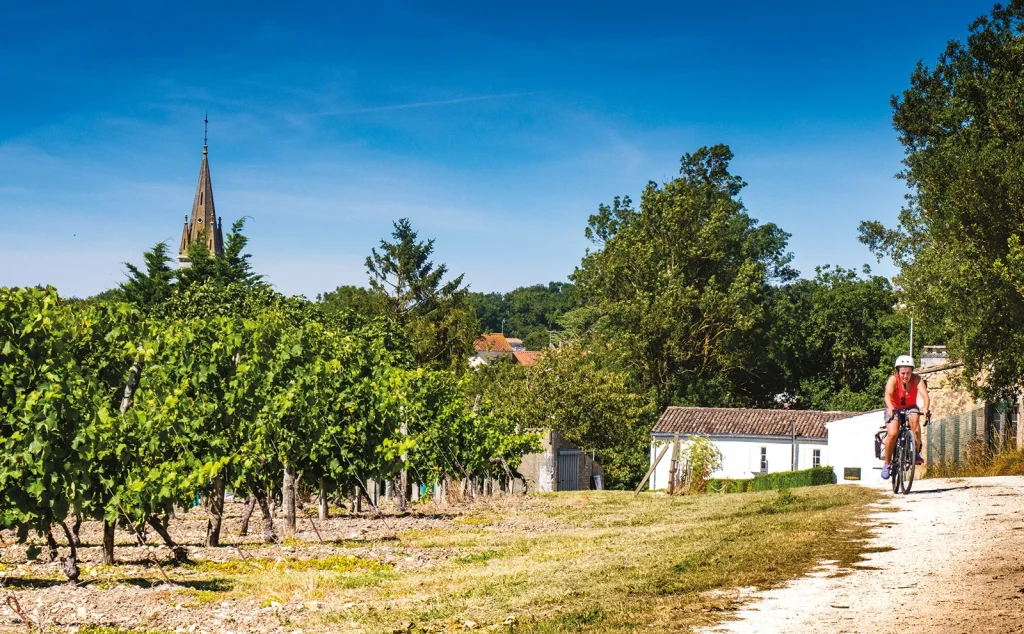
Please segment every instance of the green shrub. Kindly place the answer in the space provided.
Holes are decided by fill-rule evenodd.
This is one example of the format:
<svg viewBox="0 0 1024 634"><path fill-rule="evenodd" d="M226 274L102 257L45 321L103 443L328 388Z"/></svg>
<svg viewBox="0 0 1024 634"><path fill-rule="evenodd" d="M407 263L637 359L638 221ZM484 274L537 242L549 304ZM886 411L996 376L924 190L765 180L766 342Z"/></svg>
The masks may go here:
<svg viewBox="0 0 1024 634"><path fill-rule="evenodd" d="M834 471L830 465L803 470L771 473L757 476L751 479L733 479L713 478L707 481L707 492L724 493L736 493L785 489L808 486L816 486L835 483Z"/></svg>
<svg viewBox="0 0 1024 634"><path fill-rule="evenodd" d="M706 488L707 492L720 493L739 493L748 492L753 490L753 479L733 479L713 478L708 480Z"/></svg>

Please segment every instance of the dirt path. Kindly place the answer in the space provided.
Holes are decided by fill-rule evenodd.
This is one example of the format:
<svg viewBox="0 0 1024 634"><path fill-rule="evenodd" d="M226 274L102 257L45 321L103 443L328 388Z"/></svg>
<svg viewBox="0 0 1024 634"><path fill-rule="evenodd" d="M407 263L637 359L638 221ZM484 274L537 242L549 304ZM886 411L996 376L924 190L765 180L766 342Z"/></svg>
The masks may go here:
<svg viewBox="0 0 1024 634"><path fill-rule="evenodd" d="M866 632L873 633L906 632L954 633L977 632L1024 632L1024 476L941 480L919 480L909 496L893 496L871 518L878 526L870 546L877 549L894 548L872 554L852 571L840 571L826 561L813 573L776 590L755 593L736 615L736 620L704 632Z"/></svg>

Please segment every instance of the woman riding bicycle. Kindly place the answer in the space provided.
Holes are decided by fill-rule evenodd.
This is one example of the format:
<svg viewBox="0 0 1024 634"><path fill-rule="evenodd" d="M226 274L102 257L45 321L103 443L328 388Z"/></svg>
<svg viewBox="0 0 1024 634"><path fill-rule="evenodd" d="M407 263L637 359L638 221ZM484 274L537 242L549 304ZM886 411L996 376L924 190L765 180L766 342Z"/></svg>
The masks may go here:
<svg viewBox="0 0 1024 634"><path fill-rule="evenodd" d="M890 463L896 442L899 423L896 412L900 410L906 411L908 423L914 436L916 447L921 448L920 408L918 404L918 394L920 394L926 416L930 416L930 399L926 383L919 374L914 373L914 361L910 355L900 355L895 362L895 372L888 380L885 390L886 421L887 429L884 452L884 464L881 475L884 480L890 477ZM923 460L918 450L916 457L916 464L923 464Z"/></svg>

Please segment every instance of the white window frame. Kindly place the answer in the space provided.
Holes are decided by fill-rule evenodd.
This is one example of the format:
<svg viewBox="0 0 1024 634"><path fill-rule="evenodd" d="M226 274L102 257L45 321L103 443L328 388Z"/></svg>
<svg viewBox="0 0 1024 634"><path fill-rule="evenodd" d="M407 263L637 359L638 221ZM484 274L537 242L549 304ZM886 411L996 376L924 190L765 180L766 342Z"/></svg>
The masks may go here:
<svg viewBox="0 0 1024 634"><path fill-rule="evenodd" d="M812 451L812 467L817 467L821 466L821 449L815 447Z"/></svg>

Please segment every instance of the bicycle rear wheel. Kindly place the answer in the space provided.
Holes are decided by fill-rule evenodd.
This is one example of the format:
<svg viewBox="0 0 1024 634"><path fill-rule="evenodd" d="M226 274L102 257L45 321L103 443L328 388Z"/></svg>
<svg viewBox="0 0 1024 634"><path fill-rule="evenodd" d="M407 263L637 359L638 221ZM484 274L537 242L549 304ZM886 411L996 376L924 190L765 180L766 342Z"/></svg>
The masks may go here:
<svg viewBox="0 0 1024 634"><path fill-rule="evenodd" d="M904 448L903 455L903 460L901 464L901 487L904 494L909 493L914 480L916 469L916 443L912 432L907 428L903 433L904 438L902 443Z"/></svg>

